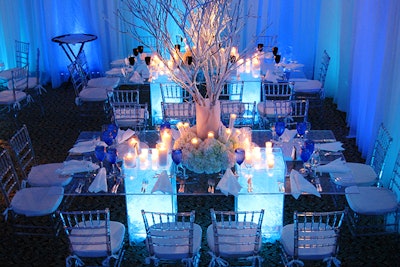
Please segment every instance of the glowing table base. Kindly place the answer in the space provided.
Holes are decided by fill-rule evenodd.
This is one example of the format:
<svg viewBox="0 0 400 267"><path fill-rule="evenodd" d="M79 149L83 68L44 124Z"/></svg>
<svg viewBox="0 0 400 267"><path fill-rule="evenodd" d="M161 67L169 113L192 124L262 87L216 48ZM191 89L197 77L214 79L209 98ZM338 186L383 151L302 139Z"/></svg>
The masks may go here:
<svg viewBox="0 0 400 267"><path fill-rule="evenodd" d="M262 231L263 237L263 242L273 242L279 238L283 223L284 191L284 182L286 166L280 149L274 149L272 153L274 160L274 166L271 168L266 167L267 163L265 151L261 149L260 158L254 160L252 168L242 167L238 181L241 184L242 188L235 200L235 209L239 211L265 209ZM167 194L159 192L150 193L157 180L156 174L161 172L153 161L153 166L150 153L146 164L140 165L140 159L137 160L137 166L131 169L125 168L125 182L128 229L130 242L132 245L142 242L145 238L145 231L141 211L143 209L151 211L168 212L177 212L177 200L176 183L175 179L171 179L173 194ZM142 192L143 181L148 181L146 192ZM248 192L249 188L248 177L251 177L252 192ZM187 193L178 193L182 195L190 195Z"/></svg>

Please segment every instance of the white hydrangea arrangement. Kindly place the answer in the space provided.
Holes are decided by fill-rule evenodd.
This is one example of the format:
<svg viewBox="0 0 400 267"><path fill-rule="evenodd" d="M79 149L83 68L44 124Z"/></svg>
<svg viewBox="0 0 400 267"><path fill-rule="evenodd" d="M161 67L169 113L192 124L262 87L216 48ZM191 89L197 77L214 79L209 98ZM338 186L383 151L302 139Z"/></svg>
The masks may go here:
<svg viewBox="0 0 400 267"><path fill-rule="evenodd" d="M182 132L179 138L174 143L174 149L182 149L182 164L191 171L198 173L205 173L207 174L216 173L233 167L236 161L235 156L235 148L237 148L239 144L238 133L234 129L232 134L228 135L226 133L226 128L222 126L219 131L226 134L219 134L217 138L206 138L204 141L197 137L194 127ZM198 142L192 142L194 138Z"/></svg>

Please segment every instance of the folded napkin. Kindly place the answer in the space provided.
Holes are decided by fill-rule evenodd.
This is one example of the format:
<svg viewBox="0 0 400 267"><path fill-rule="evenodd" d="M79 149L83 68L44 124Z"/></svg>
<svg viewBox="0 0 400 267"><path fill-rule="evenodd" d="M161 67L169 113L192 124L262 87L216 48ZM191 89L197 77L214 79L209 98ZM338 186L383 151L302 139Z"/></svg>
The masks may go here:
<svg viewBox="0 0 400 267"><path fill-rule="evenodd" d="M291 192L292 196L296 199L298 199L301 194L301 193L305 193L312 194L316 196L321 197L320 193L318 191L315 186L308 181L297 171L292 169L292 170L290 174L290 178Z"/></svg>
<svg viewBox="0 0 400 267"><path fill-rule="evenodd" d="M216 188L220 190L221 192L227 196L230 194L236 196L237 196L242 187L239 183L237 178L233 173L231 169L227 169L224 175L219 182Z"/></svg>
<svg viewBox="0 0 400 267"><path fill-rule="evenodd" d="M107 192L108 190L107 182L106 177L106 170L103 166L99 171L94 180L88 188L89 192L92 192L97 193L101 191Z"/></svg>
<svg viewBox="0 0 400 267"><path fill-rule="evenodd" d="M272 73L271 72L269 69L266 73L264 80L273 82L277 82L277 78L280 78L277 76Z"/></svg>
<svg viewBox="0 0 400 267"><path fill-rule="evenodd" d="M149 78L149 71L147 65L143 63L137 65L136 70L136 72L138 72L142 78Z"/></svg>
<svg viewBox="0 0 400 267"><path fill-rule="evenodd" d="M139 83L143 83L143 79L137 71L135 71L130 79L130 82Z"/></svg>
<svg viewBox="0 0 400 267"><path fill-rule="evenodd" d="M315 146L316 149L328 151L335 152L342 151L345 149L341 146L344 145L339 141L335 141L337 142L321 143L316 143Z"/></svg>
<svg viewBox="0 0 400 267"><path fill-rule="evenodd" d="M116 139L117 143L120 144L124 142L130 138L131 136L135 134L135 130L134 132L133 130L128 128L129 129L125 130L119 129L117 134Z"/></svg>
<svg viewBox="0 0 400 267"><path fill-rule="evenodd" d="M158 191L165 193L172 193L172 185L170 180L166 171L164 170L158 177L157 181L154 186L152 190L152 193Z"/></svg>
<svg viewBox="0 0 400 267"><path fill-rule="evenodd" d="M98 169L99 167L98 165L93 163L89 161L81 160L68 160L70 161L65 161L62 168L56 170L56 174L57 173L61 175L68 175L76 173L86 172L90 172Z"/></svg>
<svg viewBox="0 0 400 267"><path fill-rule="evenodd" d="M347 165L345 161L340 158L337 159L325 165L321 165L317 167L317 172L323 173L321 172L329 173L333 172L338 173L345 173L350 171L350 169Z"/></svg>
<svg viewBox="0 0 400 267"><path fill-rule="evenodd" d="M281 136L282 141L285 142L290 142L294 137L297 133L297 130L293 130L285 129L284 133Z"/></svg>
<svg viewBox="0 0 400 267"><path fill-rule="evenodd" d="M76 143L69 151L71 153L80 154L88 152L92 152L94 151L96 146L98 145L107 146L107 144L102 141L96 140L90 140L88 141L84 141Z"/></svg>

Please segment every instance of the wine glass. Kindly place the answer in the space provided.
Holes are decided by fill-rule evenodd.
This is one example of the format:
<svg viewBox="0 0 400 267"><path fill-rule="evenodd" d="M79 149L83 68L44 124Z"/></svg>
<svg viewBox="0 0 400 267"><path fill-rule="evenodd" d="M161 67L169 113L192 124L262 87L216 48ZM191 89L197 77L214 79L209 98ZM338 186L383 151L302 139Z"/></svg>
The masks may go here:
<svg viewBox="0 0 400 267"><path fill-rule="evenodd" d="M305 133L307 129L307 123L305 122L298 122L296 126L296 128L298 135L301 138L299 139L303 139Z"/></svg>
<svg viewBox="0 0 400 267"><path fill-rule="evenodd" d="M118 127L114 124L109 124L108 127L107 131L108 130L109 130L113 139L115 139L117 137L118 131Z"/></svg>
<svg viewBox="0 0 400 267"><path fill-rule="evenodd" d="M100 145L97 145L95 148L95 154L96 158L100 161L99 162L100 167L103 167L103 160L104 160L106 155L105 151L105 147Z"/></svg>
<svg viewBox="0 0 400 267"><path fill-rule="evenodd" d="M116 163L117 159L117 149L113 147L109 147L108 149L107 147L106 159L109 163L111 165L111 169L110 176L115 177L113 176L118 176L118 171L119 171L118 167Z"/></svg>
<svg viewBox="0 0 400 267"><path fill-rule="evenodd" d="M237 167L238 172L239 172L241 164L244 162L245 158L245 150L241 148L236 148L235 150L235 154L236 162L238 166Z"/></svg>
<svg viewBox="0 0 400 267"><path fill-rule="evenodd" d="M285 130L285 122L283 121L277 121L275 124L275 131L278 136L279 142L281 138L281 137Z"/></svg>
<svg viewBox="0 0 400 267"><path fill-rule="evenodd" d="M180 149L174 149L171 151L171 155L173 162L177 165L179 165L181 163L182 159L182 150Z"/></svg>
<svg viewBox="0 0 400 267"><path fill-rule="evenodd" d="M307 139L306 141L305 139L304 146L311 152L309 153L313 153L315 148L315 144L314 141Z"/></svg>
<svg viewBox="0 0 400 267"><path fill-rule="evenodd" d="M102 132L102 138L101 138L106 144L110 146L111 144L112 146L113 140L114 140L110 131L108 130L106 130Z"/></svg>
<svg viewBox="0 0 400 267"><path fill-rule="evenodd" d="M305 146L301 146L301 151L300 158L302 159L303 163L303 169L302 167L299 171L303 176L307 176L309 172L308 170L310 166L308 162L311 156L312 152L304 145Z"/></svg>
<svg viewBox="0 0 400 267"><path fill-rule="evenodd" d="M318 149L311 154L310 161L310 165L313 172L313 177L316 178L317 176L317 168L320 164L320 155Z"/></svg>

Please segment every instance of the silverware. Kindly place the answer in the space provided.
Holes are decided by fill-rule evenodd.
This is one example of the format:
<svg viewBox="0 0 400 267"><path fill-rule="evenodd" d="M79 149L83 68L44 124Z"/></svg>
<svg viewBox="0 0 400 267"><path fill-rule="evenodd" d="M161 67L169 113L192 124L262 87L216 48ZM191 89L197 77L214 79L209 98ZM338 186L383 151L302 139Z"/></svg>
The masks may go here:
<svg viewBox="0 0 400 267"><path fill-rule="evenodd" d="M84 187L84 182L79 182L79 183L76 189L75 190L76 193L80 194L82 191L83 185Z"/></svg>
<svg viewBox="0 0 400 267"><path fill-rule="evenodd" d="M142 182L142 186L141 191L142 193L146 193L146 189L148 185L148 180L147 179L143 179Z"/></svg>

